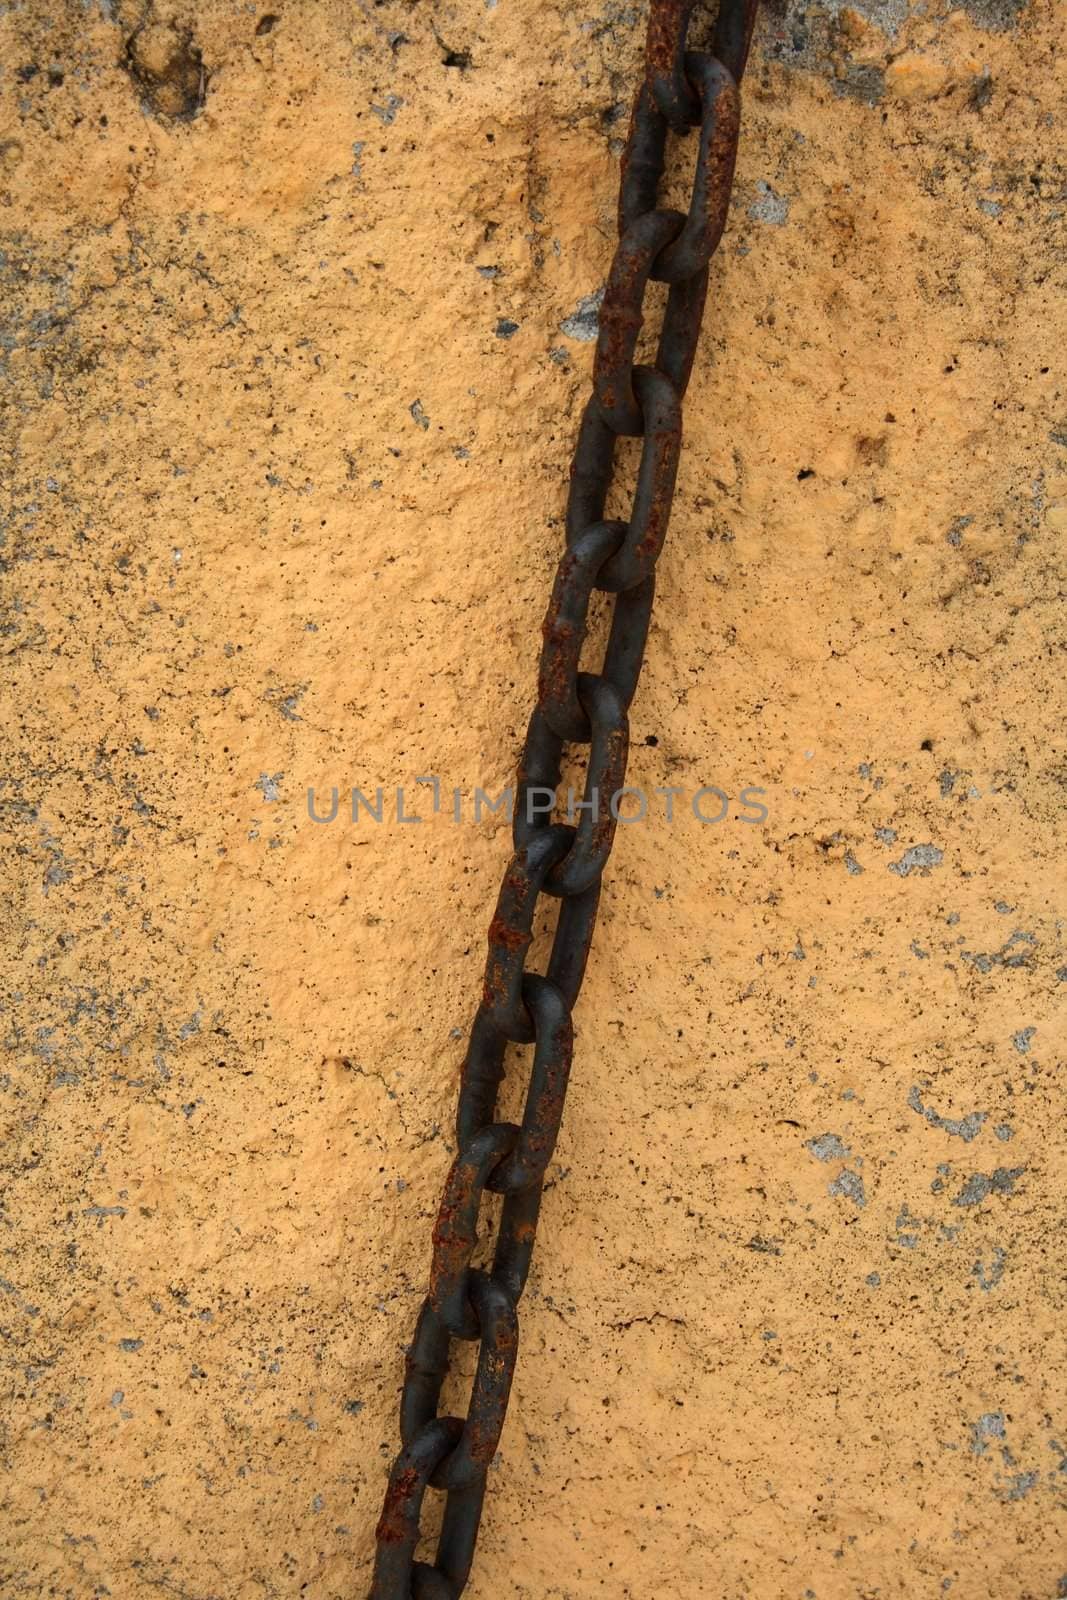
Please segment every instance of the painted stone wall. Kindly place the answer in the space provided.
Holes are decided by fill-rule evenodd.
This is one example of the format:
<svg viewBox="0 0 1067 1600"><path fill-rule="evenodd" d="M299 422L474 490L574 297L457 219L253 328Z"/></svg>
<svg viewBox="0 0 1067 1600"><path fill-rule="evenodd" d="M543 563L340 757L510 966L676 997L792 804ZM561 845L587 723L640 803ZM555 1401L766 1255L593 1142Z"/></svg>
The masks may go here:
<svg viewBox="0 0 1067 1600"><path fill-rule="evenodd" d="M640 59L645 7L612 0L273 0L275 5L27 0L0 8L3 466L4 1153L0 1304L5 1372L0 1593L82 1600L346 1600L365 1591L405 1346L423 1289L461 1057L508 836L502 816L472 817L474 791L507 785L531 703L539 626L560 540L564 485L611 248L620 141ZM521 1322L523 1348L470 1595L630 1600L1048 1600L1067 1594L1064 1303L1064 534L1067 529L1062 4L768 5L747 81L737 187L687 409L680 486L632 728L631 781L651 797L647 820L620 828L578 1025L576 1065ZM715 786L731 798L722 823L698 820L690 797ZM348 795L381 787L384 820L349 819ZM743 788L764 789L765 821L742 821Z"/></svg>

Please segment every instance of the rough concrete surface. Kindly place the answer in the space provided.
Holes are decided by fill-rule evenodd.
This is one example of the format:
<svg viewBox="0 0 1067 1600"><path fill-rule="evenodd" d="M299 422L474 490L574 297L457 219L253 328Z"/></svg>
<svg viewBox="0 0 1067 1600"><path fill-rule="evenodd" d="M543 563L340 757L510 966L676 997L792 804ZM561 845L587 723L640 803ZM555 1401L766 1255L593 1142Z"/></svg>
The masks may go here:
<svg viewBox="0 0 1067 1600"><path fill-rule="evenodd" d="M560 542L565 479L611 247L620 140L640 58L645 6L610 0L274 0L273 9L226 0L18 0L0 7L4 462L4 1203L0 1233L4 1596L331 1600L365 1593L405 1347L423 1291L461 1058L508 836L502 816L470 819L472 791L508 783L533 693L539 625ZM702 825L685 806L620 829L577 1025L576 1067L521 1319L520 1363L469 1593L477 1599L1048 1600L1067 1594L1064 1222L1064 533L1067 526L1063 5L790 2L764 11L746 89L738 181L687 409L679 491L632 728L631 783L728 792L729 819ZM351 786L387 790L384 822L346 819ZM432 812L428 774L461 791L463 822ZM345 797L333 824L309 820L308 787L324 808L332 785ZM744 786L765 788L766 822L739 820ZM674 188L684 198L688 153L675 146Z"/></svg>

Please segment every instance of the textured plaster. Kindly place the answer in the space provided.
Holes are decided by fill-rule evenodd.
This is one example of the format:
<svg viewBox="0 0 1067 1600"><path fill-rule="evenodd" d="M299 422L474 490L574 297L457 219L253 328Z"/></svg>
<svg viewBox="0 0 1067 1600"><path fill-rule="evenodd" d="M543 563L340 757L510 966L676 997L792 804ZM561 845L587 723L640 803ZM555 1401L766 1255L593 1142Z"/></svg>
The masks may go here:
<svg viewBox="0 0 1067 1600"><path fill-rule="evenodd" d="M0 1594L84 1600L338 1600L365 1592L405 1346L422 1296L463 1048L508 839L500 816L470 821L472 790L508 782L531 701L539 624L562 534L564 482L611 251L619 143L639 60L645 8L606 0L285 0L253 5L30 0L0 7L3 469L4 1151L0 1294L4 1372ZM737 187L686 411L684 462L632 732L631 782L728 792L729 820L706 826L685 809L620 829L577 1025L576 1066L521 1320L520 1366L488 1502L472 1599L1049 1600L1067 1593L1065 1541L1063 540L1067 525L1062 4L769 6L747 83ZM385 821L345 820L351 786L386 789ZM311 822L305 795L343 796L337 821ZM765 823L739 820L744 786L764 787Z"/></svg>

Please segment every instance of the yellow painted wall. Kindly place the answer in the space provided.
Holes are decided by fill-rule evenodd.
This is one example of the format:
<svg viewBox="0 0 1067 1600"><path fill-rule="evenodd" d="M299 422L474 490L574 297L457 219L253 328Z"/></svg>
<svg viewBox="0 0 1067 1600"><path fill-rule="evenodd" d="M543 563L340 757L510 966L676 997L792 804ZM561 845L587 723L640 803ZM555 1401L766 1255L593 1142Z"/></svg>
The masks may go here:
<svg viewBox="0 0 1067 1600"><path fill-rule="evenodd" d="M645 7L612 0L275 0L274 13L235 1L27 0L0 15L4 462L2 763L6 1188L0 1242L5 1380L0 1593L76 1600L344 1600L365 1592L405 1346L422 1296L463 1048L508 837L501 818L469 819L472 791L508 783L533 696L539 625L559 548L567 466L592 359L590 306L611 261L620 137L640 62ZM534 1600L1049 1600L1067 1593L1064 1347L1064 534L1067 523L1063 5L798 6L765 11L746 84L737 186L686 410L683 466L631 736L634 785L766 789L764 826L661 815L619 830L577 1029L574 1076L522 1317L520 1362L469 1595ZM332 787L404 787L419 824L308 820ZM431 815L428 773L463 791L464 821Z"/></svg>

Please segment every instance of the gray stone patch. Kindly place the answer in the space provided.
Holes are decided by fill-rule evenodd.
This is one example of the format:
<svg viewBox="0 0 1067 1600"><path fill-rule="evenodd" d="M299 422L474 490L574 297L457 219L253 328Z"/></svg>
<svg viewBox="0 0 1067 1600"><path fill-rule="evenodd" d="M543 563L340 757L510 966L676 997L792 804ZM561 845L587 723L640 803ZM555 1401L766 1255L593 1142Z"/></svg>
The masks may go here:
<svg viewBox="0 0 1067 1600"><path fill-rule="evenodd" d="M782 11L776 10L765 25L768 36L765 42L766 53L773 58L829 73L829 63L823 59L830 41L842 38L839 19L847 0L826 0L819 6L802 5L801 0L784 0ZM989 31L1002 31L1018 25L1026 0L960 0L960 5L976 25ZM852 8L881 31L891 42L896 40L908 14L908 0L855 0ZM850 70L856 74L863 69L854 65Z"/></svg>
<svg viewBox="0 0 1067 1600"><path fill-rule="evenodd" d="M561 323L560 330L564 336L578 342L593 342L598 338L599 324L599 311L603 302L605 291L603 287L591 294L580 299L574 312Z"/></svg>
<svg viewBox="0 0 1067 1600"><path fill-rule="evenodd" d="M987 1452L987 1445L985 1441L991 1438L1000 1439L1005 1438L1005 1414L1000 1411L982 1414L970 1427L971 1437L971 1454L982 1455Z"/></svg>
<svg viewBox="0 0 1067 1600"><path fill-rule="evenodd" d="M298 710L299 703L309 685L303 684L288 692L278 689L268 690L262 698L273 707L284 720L292 722L303 722Z"/></svg>
<svg viewBox="0 0 1067 1600"><path fill-rule="evenodd" d="M1006 31L1017 26L1025 8L1026 0L960 0L960 8L967 13L976 25L986 30L995 32Z"/></svg>
<svg viewBox="0 0 1067 1600"><path fill-rule="evenodd" d="M39 1026L36 1031L36 1038L34 1043L31 1047L34 1054L47 1062L51 1062L57 1054L57 1046L52 1042L57 1029L43 1026Z"/></svg>
<svg viewBox="0 0 1067 1600"><path fill-rule="evenodd" d="M896 1241L899 1246L906 1249L914 1249L918 1247L920 1236L919 1231L915 1231L917 1227L921 1230L921 1219L912 1215L906 1203L899 1212L895 1222L896 1234Z"/></svg>
<svg viewBox="0 0 1067 1600"><path fill-rule="evenodd" d="M996 1138L1003 1142L1008 1142L1014 1137L1015 1131L1012 1125L1005 1123L999 1123L994 1127L993 1131Z"/></svg>
<svg viewBox="0 0 1067 1600"><path fill-rule="evenodd" d="M395 120L397 112L405 103L403 98L394 94L389 94L382 105L371 103L370 110L386 125L391 125Z"/></svg>
<svg viewBox="0 0 1067 1600"><path fill-rule="evenodd" d="M285 775L280 772L271 775L261 773L254 786L260 790L267 804L277 803L280 799L279 785Z"/></svg>
<svg viewBox="0 0 1067 1600"><path fill-rule="evenodd" d="M420 400L416 399L409 407L410 414L418 426L427 431L430 425L430 420L422 405Z"/></svg>
<svg viewBox="0 0 1067 1600"><path fill-rule="evenodd" d="M975 1261L970 1273L977 1281L982 1292L989 1292L999 1284L1003 1276L1007 1253L999 1246L994 1246L988 1269L982 1260Z"/></svg>
<svg viewBox="0 0 1067 1600"><path fill-rule="evenodd" d="M853 8L877 27L891 39L896 37L908 14L908 0L856 0ZM843 7L843 0L831 0L830 9L836 15Z"/></svg>
<svg viewBox="0 0 1067 1600"><path fill-rule="evenodd" d="M1026 1166L1015 1169L997 1168L992 1175L977 1173L968 1178L961 1192L952 1203L958 1207L969 1207L981 1204L992 1193L1013 1195L1015 1182L1026 1170Z"/></svg>
<svg viewBox="0 0 1067 1600"><path fill-rule="evenodd" d="M846 850L844 857L844 864L850 875L862 875L865 870L855 857L851 850Z"/></svg>
<svg viewBox="0 0 1067 1600"><path fill-rule="evenodd" d="M889 871L903 878L908 877L913 870L925 872L940 865L943 860L943 851L932 844L927 843L913 846L906 850L899 861L887 863Z"/></svg>
<svg viewBox="0 0 1067 1600"><path fill-rule="evenodd" d="M830 54L833 44L840 44L843 39L838 18L845 5L845 0L825 0L824 4L812 6L797 0L784 0L783 8L768 12L765 24L764 48L770 57L832 76ZM891 40L895 39L907 15L909 0L855 0L854 9L883 32Z"/></svg>
<svg viewBox="0 0 1067 1600"><path fill-rule="evenodd" d="M1017 1052L1021 1054L1027 1054L1030 1050L1030 1041L1036 1035L1036 1027L1028 1027L1015 1033L1012 1037L1012 1043Z"/></svg>
<svg viewBox="0 0 1067 1600"><path fill-rule="evenodd" d="M846 1167L839 1176L828 1185L828 1193L833 1197L844 1197L852 1201L861 1210L866 1204L865 1186L862 1177Z"/></svg>
<svg viewBox="0 0 1067 1600"><path fill-rule="evenodd" d="M897 834L896 830L890 827L878 827L874 829L874 836L882 843L887 845L895 843L897 838Z"/></svg>
<svg viewBox="0 0 1067 1600"><path fill-rule="evenodd" d="M851 1152L838 1136L831 1132L827 1132L805 1142L805 1146L820 1162L829 1162L847 1158Z"/></svg>
<svg viewBox="0 0 1067 1600"><path fill-rule="evenodd" d="M1016 1501L1024 1499L1038 1483L1040 1475L1037 1471L1028 1471L1015 1474L1006 1485L999 1486L996 1492L999 1499L1003 1501Z"/></svg>
<svg viewBox="0 0 1067 1600"><path fill-rule="evenodd" d="M930 1124L952 1136L960 1137L964 1142L971 1142L979 1134L984 1123L987 1119L989 1113L982 1111L974 1111L959 1119L946 1118L940 1115L930 1106L923 1106L918 1086L913 1086L907 1097L907 1104Z"/></svg>
<svg viewBox="0 0 1067 1600"><path fill-rule="evenodd" d="M768 182L759 179L756 184L757 198L749 207L748 214L751 219L767 224L779 226L784 225L788 219L790 202L788 198L778 194Z"/></svg>
<svg viewBox="0 0 1067 1600"><path fill-rule="evenodd" d="M876 64L847 62L844 67L844 76L832 80L833 91L838 98L851 98L869 106L877 105L885 95L885 70Z"/></svg>
<svg viewBox="0 0 1067 1600"><path fill-rule="evenodd" d="M963 961L974 966L980 973L987 974L997 965L1010 969L1016 969L1026 967L1032 962L1033 949L1016 949L1020 945L1034 946L1036 942L1032 934L1020 929L1014 931L999 951L987 953L970 951L965 949L960 952Z"/></svg>
<svg viewBox="0 0 1067 1600"><path fill-rule="evenodd" d="M754 1235L744 1247L755 1252L778 1257L782 1256L781 1239L775 1238L765 1238L759 1235Z"/></svg>

